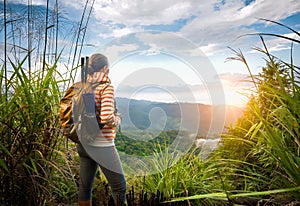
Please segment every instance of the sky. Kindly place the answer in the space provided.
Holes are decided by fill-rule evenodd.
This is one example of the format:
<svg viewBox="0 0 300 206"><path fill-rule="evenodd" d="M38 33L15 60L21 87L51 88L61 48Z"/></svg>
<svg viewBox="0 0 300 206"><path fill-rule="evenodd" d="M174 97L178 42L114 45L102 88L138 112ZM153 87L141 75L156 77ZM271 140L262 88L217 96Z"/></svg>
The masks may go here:
<svg viewBox="0 0 300 206"><path fill-rule="evenodd" d="M249 81L249 73L245 65L238 61L229 61L228 59L235 56L233 50L242 51L253 74L258 74L265 63L265 56L253 49L257 47L262 48L262 42L258 35L248 35L260 33L271 33L299 39L289 29L261 19L266 19L282 23L298 31L300 30L300 0L294 0L189 0L182 1L168 0L97 0L79 1L65 0L59 2L59 10L66 24L79 22L86 2L88 10L93 6L87 28L82 52L82 56L88 56L99 51L110 59L110 77L115 87L116 96L129 98L168 102L180 101L219 105L226 104L244 107L247 101L247 96L253 86ZM283 39L264 36L265 42L270 52L281 59L289 61L291 43ZM28 0L7 0L9 6L27 4ZM31 0L32 4L44 8L47 0ZM299 56L299 44L294 43L293 57ZM67 48L70 43L61 36L61 47ZM54 8L55 0L49 0L50 5ZM299 58L294 58L294 64L299 65Z"/></svg>

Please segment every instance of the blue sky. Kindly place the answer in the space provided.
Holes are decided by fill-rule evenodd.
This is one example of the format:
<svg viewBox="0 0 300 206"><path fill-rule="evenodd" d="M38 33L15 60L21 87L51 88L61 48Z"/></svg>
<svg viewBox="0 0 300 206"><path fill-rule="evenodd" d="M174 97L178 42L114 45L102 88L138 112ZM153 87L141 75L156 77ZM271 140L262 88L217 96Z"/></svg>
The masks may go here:
<svg viewBox="0 0 300 206"><path fill-rule="evenodd" d="M227 104L243 106L248 99L238 93L245 93L251 85L242 81L247 79L248 73L246 68L242 63L225 59L234 55L228 47L242 51L246 57L251 69L254 74L258 73L264 64L263 56L252 49L256 47L263 47L258 36L244 36L242 35L264 32L294 37L291 31L280 26L258 19L263 18L280 22L298 31L300 30L300 0L224 0L220 1L190 0L181 1L167 0L163 1L159 0L144 1L130 0L95 0L87 30L85 41L85 46L82 51L82 56L88 56L95 52L105 53L111 61L111 78L116 88L116 96L159 101L176 101L199 102L209 104ZM59 8L65 20L66 28L70 25L80 21L85 1L77 1L65 0L59 2ZM290 42L280 39L265 37L267 46L272 53L280 58L288 60L290 52ZM71 45L67 36L61 36L62 42L61 46L66 48ZM8 5L27 4L26 0L8 0ZM46 0L32 0L33 4L45 8ZM294 57L299 56L299 45L294 44ZM295 64L300 65L299 58L294 58ZM159 74L153 74L147 70L154 70ZM50 5L54 6L55 0L50 0ZM188 88L187 93L183 92L181 88ZM138 77L142 81L135 81ZM165 75L161 78L160 72ZM87 4L91 6L92 0Z"/></svg>

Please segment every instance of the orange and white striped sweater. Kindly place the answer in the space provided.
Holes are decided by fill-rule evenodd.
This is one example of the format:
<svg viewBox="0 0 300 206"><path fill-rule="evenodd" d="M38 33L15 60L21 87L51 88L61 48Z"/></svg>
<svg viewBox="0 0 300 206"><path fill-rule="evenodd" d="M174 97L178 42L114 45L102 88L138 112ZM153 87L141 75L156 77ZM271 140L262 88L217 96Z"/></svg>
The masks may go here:
<svg viewBox="0 0 300 206"><path fill-rule="evenodd" d="M87 81L90 83L102 82L99 86L97 86L94 92L95 96L96 109L96 113L100 118L100 123L105 124L101 131L101 132L91 145L94 146L114 146L114 139L116 135L116 127L121 118L115 114L116 108L115 109L114 89L109 78L105 73L101 72L96 72L92 75L88 75Z"/></svg>

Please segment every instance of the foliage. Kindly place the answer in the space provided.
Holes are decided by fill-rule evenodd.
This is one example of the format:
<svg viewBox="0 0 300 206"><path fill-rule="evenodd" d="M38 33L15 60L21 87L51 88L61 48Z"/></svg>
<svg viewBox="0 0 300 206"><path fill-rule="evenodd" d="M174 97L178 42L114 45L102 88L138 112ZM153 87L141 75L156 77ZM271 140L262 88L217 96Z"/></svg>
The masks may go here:
<svg viewBox="0 0 300 206"><path fill-rule="evenodd" d="M71 83L77 71L76 64L80 61L81 52L90 13L86 12L89 8L92 9L93 5L86 2L80 23L64 19L65 15L61 12L57 0L52 8L47 0L46 7L35 5L28 1L27 5L4 1L0 19L1 27L0 31L4 38L4 56L0 71L0 132L1 136L0 145L0 205L56 205L61 202L68 203L77 200L77 185L78 162L77 153L74 152L75 148L70 144L71 149L67 148L60 134L58 123L58 108L60 97L60 92ZM57 69L58 61L63 59L68 66L72 63L72 69L61 75ZM64 40L69 42L72 47L60 58L63 49L58 40ZM77 46L80 41L82 46ZM55 79L66 79L63 81ZM46 62L50 62L51 67ZM69 77L64 78L65 74Z"/></svg>
<svg viewBox="0 0 300 206"><path fill-rule="evenodd" d="M221 165L218 170L222 180L223 190L215 191L211 190L203 194L199 192L188 197L174 198L171 202L192 200L215 199L226 201L230 205L235 204L252 205L264 200L267 203L273 205L284 205L289 203L298 204L300 200L300 172L299 168L300 164L300 131L299 124L300 120L299 116L300 112L300 91L299 80L300 68L293 64L293 57L291 56L290 64L270 54L263 37L264 35L273 36L291 41L298 44L300 40L288 38L284 36L273 34L259 34L263 45L263 49L257 47L256 50L262 53L266 56L266 66L262 68L262 72L257 75L253 75L243 54L234 50L236 56L228 59L242 61L246 66L250 74L255 90L252 94L242 116L237 121L235 124L230 126L227 133L222 134L222 144L214 154L210 156L208 163L212 165L217 162ZM286 28L293 32L300 37L298 32L288 27L276 22L270 21ZM291 55L293 52L293 47L291 47Z"/></svg>
<svg viewBox="0 0 300 206"><path fill-rule="evenodd" d="M223 186L220 174L221 162L214 162L210 160L205 160L201 158L201 150L192 148L183 155L175 151L170 151L169 147L158 147L155 150L149 170L154 171L153 174L141 177L137 180L136 176L133 180L129 180L129 184L143 185L140 190L150 194L154 194L158 192L163 195L166 200L176 197L186 197L198 194L205 194L223 190ZM220 202L211 200L195 200L191 201L187 201L185 205L224 205Z"/></svg>
<svg viewBox="0 0 300 206"><path fill-rule="evenodd" d="M156 137L147 141L133 139L124 134L120 132L118 132L116 138L115 143L116 141L117 148L119 151L124 152L129 155L133 155L142 156L152 155L153 151L153 148L159 147L163 147L163 150L171 145L175 139L178 134L178 130L169 130L167 131L163 131ZM137 136L138 132L134 130L130 132L128 131L127 130L126 134L130 133L134 133L134 136ZM152 137L151 133L149 136Z"/></svg>
<svg viewBox="0 0 300 206"><path fill-rule="evenodd" d="M1 145L0 177L1 191L0 199L1 205L45 205L55 201L72 199L76 193L76 187L71 164L65 150L58 125L58 105L60 94L59 83L56 79L55 75L59 75L56 70L56 64L47 68L46 73L38 72L31 73L30 78L26 72L22 67L26 59L16 65L11 61L12 70L7 83L7 90L1 89L6 95L1 95L0 105L1 109L0 121ZM4 80L3 74L0 79L3 85Z"/></svg>
<svg viewBox="0 0 300 206"><path fill-rule="evenodd" d="M300 94L298 78L299 78L299 67L293 64L293 57L291 57L291 64L277 58L269 53L263 37L260 35L264 49L255 48L260 52L267 56L266 61L266 66L262 68L262 72L256 76L251 74L252 80L256 87L256 91L250 99L246 107L243 115L236 123L234 127L229 128L229 132L223 135L223 155L230 159L235 159L244 161L245 163L241 165L242 169L246 171L250 169L249 164L256 166L254 171L264 177L268 177L269 181L268 184L263 184L258 187L253 188L257 181L252 181L250 185L243 185L243 188L237 186L237 189L251 190L256 189L253 191L274 190L280 188L298 188L300 175L299 171L300 159L299 150L300 152L299 135L299 94ZM289 193L298 200L300 200L299 189ZM237 53L238 58L233 59L243 61L247 65L241 53ZM275 37L284 38L278 35Z"/></svg>

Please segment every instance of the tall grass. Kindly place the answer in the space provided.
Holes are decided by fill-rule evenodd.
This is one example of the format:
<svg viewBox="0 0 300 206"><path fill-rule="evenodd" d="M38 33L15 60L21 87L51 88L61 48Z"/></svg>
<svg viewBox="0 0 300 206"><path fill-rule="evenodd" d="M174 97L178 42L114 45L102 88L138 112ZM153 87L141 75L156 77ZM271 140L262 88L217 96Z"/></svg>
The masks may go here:
<svg viewBox="0 0 300 206"><path fill-rule="evenodd" d="M8 4L4 1L3 17L1 23L4 29L4 56L0 71L0 136L0 205L57 205L61 203L74 203L77 199L77 189L78 159L73 147L66 147L60 132L58 123L59 101L63 90L74 81L80 58L86 31L94 2L86 1L86 5L81 18L78 23L65 18L59 7L58 0L55 0L55 8L51 8L47 0L46 7L34 6L30 0L27 6ZM62 61L58 52L63 47L57 43L62 40L70 41L71 47L63 56L68 58L67 67L72 59L72 68L65 74L60 74L57 68L58 61ZM70 39L70 30L75 29L79 32L74 32L73 39ZM89 14L86 10L90 9Z"/></svg>
<svg viewBox="0 0 300 206"><path fill-rule="evenodd" d="M71 164L62 146L62 140L58 124L58 104L60 96L59 83L54 74L60 74L56 70L56 63L52 66L46 65L46 69L44 73L37 71L32 73L30 79L27 72L22 68L26 58L17 65L11 61L12 70L7 81L7 100L3 94L0 100L1 113L0 118L0 131L1 135L0 150L0 182L1 186L0 205L48 205L62 199L66 202L76 195L76 187ZM1 85L3 85L4 77L2 74L0 78ZM2 67L1 74L4 72Z"/></svg>
<svg viewBox="0 0 300 206"><path fill-rule="evenodd" d="M299 190L300 167L299 120L300 109L299 104L300 101L299 96L300 92L299 87L299 67L293 64L292 47L291 48L291 61L288 63L270 54L263 36L266 35L285 39L286 37L274 34L259 34L263 48L256 48L257 51L263 53L266 57L266 66L262 68L262 72L258 75L254 75L250 73L253 82L256 87L256 91L250 99L245 112L235 128L231 128L229 134L224 135L227 148L234 147L233 143L239 142L244 147L237 149L244 152L244 156L239 156L246 163L254 164L257 168L256 173L269 178L268 184L262 185L254 191L259 191L265 190L263 195L271 196L276 197L272 191L278 189L283 189L288 188L288 196L285 192L286 197L290 196L291 199L300 200L300 195ZM236 52L237 56L232 59L242 61L247 66L246 60L241 52ZM292 31L300 37L299 33L288 27L283 26ZM298 43L297 39L286 39L289 40ZM247 187L247 192L254 192ZM243 166L243 170L248 167ZM255 180L252 184L256 184ZM278 190L278 197L280 192Z"/></svg>
<svg viewBox="0 0 300 206"><path fill-rule="evenodd" d="M142 191L150 196L152 194L161 195L165 201L169 201L173 198L184 197L184 202L177 204L182 205L223 205L227 203L218 197L214 198L198 199L197 198L189 200L188 197L197 194L202 194L202 195L222 192L226 195L223 189L232 187L226 182L224 182L220 174L224 172L222 168L223 162L221 161L217 161L202 158L202 153L201 149L190 148L184 155L172 150L168 147L161 147L158 145L154 152L151 163L147 166L147 170L152 171L152 173L140 178L137 181L137 177L128 180L128 185L143 185L137 191L138 193Z"/></svg>
<svg viewBox="0 0 300 206"><path fill-rule="evenodd" d="M224 204L258 205L258 202L271 205L300 204L300 184L299 180L300 176L300 130L299 126L300 118L300 90L299 86L300 68L293 63L293 43L299 43L298 39L287 38L283 36L275 34L258 34L262 42L263 48L254 48L259 52L265 55L266 65L258 75L253 74L242 52L233 50L235 52L235 56L228 59L242 61L248 70L255 89L251 96L242 116L234 125L228 128L228 132L222 135L222 146L207 159L206 164L215 169L219 172L211 175L209 181L203 181L200 174L194 179L200 182L205 183L209 185L210 190L206 190L204 193L200 190L186 197L174 198L171 202L185 201L190 200L222 200ZM286 62L269 53L264 37L265 35L292 41L290 62ZM182 175L188 167L184 165L177 164ZM295 33L298 38L300 34L292 29L279 23L276 23ZM222 180L218 183L221 187L216 184L217 177ZM200 166L197 170L204 168ZM205 184L202 184L203 189Z"/></svg>

